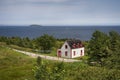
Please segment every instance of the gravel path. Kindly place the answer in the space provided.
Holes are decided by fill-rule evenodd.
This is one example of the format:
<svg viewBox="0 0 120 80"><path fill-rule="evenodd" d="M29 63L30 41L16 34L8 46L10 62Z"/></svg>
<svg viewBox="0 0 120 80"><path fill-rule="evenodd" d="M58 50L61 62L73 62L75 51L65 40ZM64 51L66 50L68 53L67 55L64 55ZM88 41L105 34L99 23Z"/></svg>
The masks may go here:
<svg viewBox="0 0 120 80"><path fill-rule="evenodd" d="M50 60L53 60L66 62L77 62L82 60L69 59L62 58L49 56L37 54L29 52L19 50L15 49L13 49L14 51L19 52L25 54L34 58L37 58L39 56L42 58Z"/></svg>

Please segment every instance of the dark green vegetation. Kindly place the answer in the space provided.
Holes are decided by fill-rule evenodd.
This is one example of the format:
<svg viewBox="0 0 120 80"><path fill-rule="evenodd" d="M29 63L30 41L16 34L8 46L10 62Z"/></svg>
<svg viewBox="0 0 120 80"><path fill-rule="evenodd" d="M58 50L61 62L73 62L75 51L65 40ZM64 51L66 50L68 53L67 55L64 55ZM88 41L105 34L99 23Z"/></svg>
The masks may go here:
<svg viewBox="0 0 120 80"><path fill-rule="evenodd" d="M50 36L46 34L36 39L36 41L38 48L41 47L39 48L43 51L41 52L47 53L51 52L52 48L53 47L54 47L56 43L56 39L52 36Z"/></svg>
<svg viewBox="0 0 120 80"><path fill-rule="evenodd" d="M93 62L97 64L95 65L102 66L106 66L107 68L111 68L120 69L120 35L116 32L113 31L109 32L109 34L108 35L99 31L97 31L93 33L93 36L89 43L88 48L88 55L90 58L89 57L89 62Z"/></svg>
<svg viewBox="0 0 120 80"><path fill-rule="evenodd" d="M34 66L35 62L35 59L33 59L23 54L21 54L10 49L3 46L4 45L0 43L0 80L35 80L34 75L32 70L35 65Z"/></svg>
<svg viewBox="0 0 120 80"><path fill-rule="evenodd" d="M4 42L8 45L12 45L10 44L15 45L22 47L29 48L34 48L33 42L35 41L29 39L28 37L24 38L16 37L7 37L1 36L0 38L0 42Z"/></svg>
<svg viewBox="0 0 120 80"><path fill-rule="evenodd" d="M64 67L64 63L63 62L61 63L57 62L59 63L55 62L51 62L45 61L47 62L43 61L42 60L39 56L37 59L37 63L38 65L34 68L35 76L36 80L64 80L64 76L65 72Z"/></svg>
<svg viewBox="0 0 120 80"><path fill-rule="evenodd" d="M35 76L36 80L119 80L120 78L120 70L114 69L109 69L102 67L100 67L90 66L81 62L80 64L80 62L70 63L57 62L43 61L39 58L38 58L37 62L38 64L34 69Z"/></svg>
<svg viewBox="0 0 120 80"><path fill-rule="evenodd" d="M52 36L46 35L48 34L44 34L43 36L33 39L29 39L28 37L24 38L16 37L7 37L1 36L0 38L0 42L4 42L8 45L17 45L17 46L26 48L35 49L33 50L37 49L38 52L41 52L46 53L44 52L48 53L46 52L50 53L53 49L53 46L55 48L60 46L56 46L56 42L57 43L59 43L57 44L61 43L57 41L57 42L56 41L56 39Z"/></svg>
<svg viewBox="0 0 120 80"><path fill-rule="evenodd" d="M60 47L64 42L66 39L57 39L52 36L45 34L44 35L34 39L30 39L27 37L23 38L17 37L10 37L0 36L0 42L4 42L8 45L7 46L18 49L27 51L34 52L46 55L55 56L56 56L56 52L59 47L60 49Z"/></svg>
<svg viewBox="0 0 120 80"><path fill-rule="evenodd" d="M33 75L34 75L35 79L38 80L119 80L120 78L120 34L119 34L116 32L112 31L107 34L104 33L99 31L95 31L90 41L84 41L83 43L85 46L85 56L77 59L82 59L82 62L70 63L64 63L53 61L49 61L43 60L39 57L36 62L38 63L33 66L34 62L34 60L26 56L21 54L20 57L20 58L17 56L11 56L7 57L8 55L2 53L14 53L18 55L17 53L13 51L6 48L0 47L1 48L0 52L2 52L0 57L0 68L1 68L0 72L0 76L2 75L3 79L0 77L2 80L4 80L2 79L8 80L6 76L4 75L10 75L11 79L9 80L20 80L18 79L22 80L24 79L33 80ZM42 36L35 39L24 38L16 37L0 37L0 42L4 42L8 45L19 49L28 50L35 51L35 50L41 53L42 50L46 55L45 50L51 51L49 55L54 55L56 54L56 50L63 44L66 39L56 39L52 36L46 35L46 34ZM7 60L5 59L7 58L2 58L2 55L6 55L4 57L10 58L11 61ZM25 62L23 61L19 62L18 60L25 60L26 64L21 64ZM6 69L2 67L6 64L4 64L2 63L7 63ZM33 67L34 73L34 74L32 74L31 70ZM20 74L18 75L25 75L21 77L20 77L16 75ZM22 69L20 68L22 67L17 64L23 65L22 68ZM9 66L11 65L14 67L13 68ZM15 76L11 77L11 74ZM15 69L14 66L14 65L16 65ZM15 70L16 72L12 71ZM26 68L26 70L23 69ZM9 72L10 70L11 72L11 73ZM7 51L9 52L4 52ZM28 74L25 73L27 72ZM30 64L29 62L30 60Z"/></svg>

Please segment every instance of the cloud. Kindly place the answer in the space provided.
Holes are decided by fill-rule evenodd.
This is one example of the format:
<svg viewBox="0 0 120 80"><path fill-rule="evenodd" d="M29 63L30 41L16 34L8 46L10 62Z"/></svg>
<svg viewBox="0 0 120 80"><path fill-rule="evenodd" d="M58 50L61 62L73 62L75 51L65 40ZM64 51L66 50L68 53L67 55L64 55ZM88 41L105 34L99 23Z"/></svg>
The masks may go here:
<svg viewBox="0 0 120 80"><path fill-rule="evenodd" d="M116 22L118 23L120 20L120 8L118 7L119 3L117 3L109 1L109 3L108 4L107 0L71 0L0 0L0 23L10 23L15 24L19 23L20 24L24 23L25 24L30 23L34 23L51 24L77 24L98 23L96 24L101 23L108 22L112 23L113 20L114 24ZM106 2L103 2L104 1Z"/></svg>
<svg viewBox="0 0 120 80"><path fill-rule="evenodd" d="M41 4L45 3L43 4L48 3L61 3L71 1L69 0L1 0L0 2L1 6L3 4L10 5L19 4L17 5L22 4L36 4L41 3Z"/></svg>
<svg viewBox="0 0 120 80"><path fill-rule="evenodd" d="M25 0L23 1L32 2L65 2L70 0Z"/></svg>

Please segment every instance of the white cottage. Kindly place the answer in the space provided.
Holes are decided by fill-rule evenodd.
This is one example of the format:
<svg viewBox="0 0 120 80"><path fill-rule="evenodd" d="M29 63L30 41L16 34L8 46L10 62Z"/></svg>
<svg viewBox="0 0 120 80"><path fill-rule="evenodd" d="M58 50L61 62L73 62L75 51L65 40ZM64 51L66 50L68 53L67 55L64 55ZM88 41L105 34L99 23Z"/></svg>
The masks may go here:
<svg viewBox="0 0 120 80"><path fill-rule="evenodd" d="M69 40L65 41L65 42L61 48L62 49L58 49L57 52L57 56L60 57L70 58L74 58L84 56L84 46L80 40Z"/></svg>

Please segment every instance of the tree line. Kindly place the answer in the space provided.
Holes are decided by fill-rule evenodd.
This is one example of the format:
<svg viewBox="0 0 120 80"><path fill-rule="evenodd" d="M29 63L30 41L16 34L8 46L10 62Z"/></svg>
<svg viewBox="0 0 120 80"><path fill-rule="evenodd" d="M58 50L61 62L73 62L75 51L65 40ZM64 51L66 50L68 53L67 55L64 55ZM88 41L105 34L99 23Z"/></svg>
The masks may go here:
<svg viewBox="0 0 120 80"><path fill-rule="evenodd" d="M120 34L114 31L110 31L109 34L104 33L99 31L95 31L93 34L91 39L88 44L88 49L87 54L88 52L89 60L87 61L92 62L93 62L97 65L102 66L106 66L110 68L115 68L120 69Z"/></svg>
<svg viewBox="0 0 120 80"><path fill-rule="evenodd" d="M56 38L55 38L52 36L45 34L41 36L34 39L31 39L27 37L23 38L19 37L10 37L0 36L0 42L4 42L8 45L12 45L10 44L15 45L22 47L34 49L42 50L44 52L49 51L49 53L53 46L54 47L56 44Z"/></svg>

